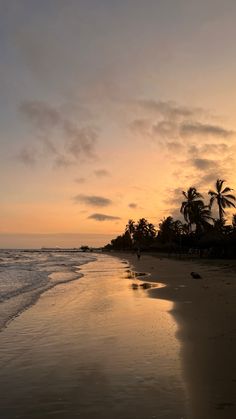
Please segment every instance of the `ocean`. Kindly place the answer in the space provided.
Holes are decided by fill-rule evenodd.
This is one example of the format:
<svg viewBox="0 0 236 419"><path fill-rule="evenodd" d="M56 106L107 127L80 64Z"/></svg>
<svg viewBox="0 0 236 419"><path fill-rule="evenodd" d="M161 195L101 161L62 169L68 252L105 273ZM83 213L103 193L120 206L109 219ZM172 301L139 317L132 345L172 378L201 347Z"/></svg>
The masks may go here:
<svg viewBox="0 0 236 419"><path fill-rule="evenodd" d="M90 261L95 260L95 257L88 253L72 252L68 250L56 251L22 250L8 250L0 250L0 330L23 311L28 307L35 303L41 294L51 288L61 283L78 279L81 275L79 270L81 265Z"/></svg>
<svg viewBox="0 0 236 419"><path fill-rule="evenodd" d="M107 244L115 237L119 234L118 233L110 234L68 234L70 233L65 234L59 233L61 234L6 234L0 233L0 249L17 249L39 249L43 247L64 248L78 248L83 245L87 245L91 247L102 247Z"/></svg>

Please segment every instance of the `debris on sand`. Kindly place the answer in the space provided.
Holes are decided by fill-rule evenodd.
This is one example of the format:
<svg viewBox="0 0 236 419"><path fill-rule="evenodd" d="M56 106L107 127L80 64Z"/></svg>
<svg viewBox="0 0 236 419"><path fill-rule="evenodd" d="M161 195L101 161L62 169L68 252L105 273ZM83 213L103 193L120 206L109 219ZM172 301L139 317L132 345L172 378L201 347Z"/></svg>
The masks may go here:
<svg viewBox="0 0 236 419"><path fill-rule="evenodd" d="M193 279L200 279L203 277L199 276L201 275L196 272L191 272L190 275L191 275Z"/></svg>

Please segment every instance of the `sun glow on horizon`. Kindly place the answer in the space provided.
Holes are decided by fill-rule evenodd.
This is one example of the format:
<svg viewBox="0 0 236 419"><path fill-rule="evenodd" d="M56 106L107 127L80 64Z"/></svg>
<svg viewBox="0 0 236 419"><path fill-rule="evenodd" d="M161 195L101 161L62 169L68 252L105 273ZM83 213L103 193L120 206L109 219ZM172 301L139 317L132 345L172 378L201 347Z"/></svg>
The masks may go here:
<svg viewBox="0 0 236 419"><path fill-rule="evenodd" d="M212 0L195 2L183 1L183 10L164 1L140 3L134 8L130 2L101 2L103 14L97 4L91 9L89 4L77 2L50 8L47 2L33 0L30 4L4 5L1 16L2 34L0 46L6 53L1 56L2 72L2 87L0 100L2 193L0 233L107 233L116 235L122 233L129 218L137 220L144 217L157 226L161 220L169 215L179 219L182 191L194 185L208 201L207 191L212 189L217 178L226 179L228 185L236 190L235 162L236 138L234 99L235 93L233 89L236 60L234 41L236 34L236 4L218 5L212 8ZM226 213L231 217L233 209Z"/></svg>

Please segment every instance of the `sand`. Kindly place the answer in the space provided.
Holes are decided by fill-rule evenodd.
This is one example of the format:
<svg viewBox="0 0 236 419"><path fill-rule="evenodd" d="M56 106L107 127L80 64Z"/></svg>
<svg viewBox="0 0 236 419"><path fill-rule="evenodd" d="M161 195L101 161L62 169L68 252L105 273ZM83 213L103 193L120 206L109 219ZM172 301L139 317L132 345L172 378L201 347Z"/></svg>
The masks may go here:
<svg viewBox="0 0 236 419"><path fill-rule="evenodd" d="M235 264L231 261L179 260L144 254L139 261L135 254L115 254L127 260L136 272L148 272L152 275L144 279L153 282L165 283L165 287L155 288L148 290L150 297L169 300L175 303L172 312L176 319L178 324L177 335L181 342L181 358L183 365L184 377L187 386L190 405L189 416L194 419L236 419L236 273ZM201 275L202 279L193 279L190 274L194 270Z"/></svg>
<svg viewBox="0 0 236 419"><path fill-rule="evenodd" d="M41 295L37 302L12 321L0 334L0 389L0 417L4 419L78 419L154 419L191 419L187 413L187 404L185 386L182 377L182 367L179 356L180 344L175 335L177 328L175 320L169 313L173 306L172 302L149 298L145 290L140 287L137 291L132 289L130 280L127 276L128 264L117 258L104 255L97 255L97 260L79 267L83 276L77 280L59 284Z"/></svg>

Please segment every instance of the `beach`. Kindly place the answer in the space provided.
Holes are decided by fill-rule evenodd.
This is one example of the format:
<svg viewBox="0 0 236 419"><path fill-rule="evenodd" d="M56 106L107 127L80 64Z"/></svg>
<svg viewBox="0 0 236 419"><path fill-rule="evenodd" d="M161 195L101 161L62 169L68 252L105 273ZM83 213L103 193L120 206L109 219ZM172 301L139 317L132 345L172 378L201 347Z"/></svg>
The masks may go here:
<svg viewBox="0 0 236 419"><path fill-rule="evenodd" d="M174 318L170 313L173 307L172 302L150 298L147 291L141 288L135 290L131 287L135 277L128 261L108 255L100 254L52 253L47 255L33 252L27 259L18 252L15 262L8 267L12 279L16 265L18 272L33 270L33 278L40 273L39 280L41 294L9 321L0 333L0 388L0 416L6 419L41 419L54 417L58 419L76 418L89 419L95 418L102 419L115 418L136 419L157 418L164 419L187 418L188 402L180 359L180 343L176 335L178 329ZM55 284L42 283L41 278L47 271ZM34 296L35 288L28 280L29 294ZM68 269L73 278L68 278ZM155 288L163 285L155 283Z"/></svg>
<svg viewBox="0 0 236 419"><path fill-rule="evenodd" d="M196 419L216 419L220 418L231 419L236 418L236 364L235 360L236 346L236 276L235 261L195 260L181 260L154 255L143 254L138 261L135 254L125 255L134 270L152 273L150 277L145 279L164 283L166 287L148 290L150 297L168 300L174 302L172 313L178 324L177 336L181 343L181 357L184 375L190 400L190 417ZM190 274L193 271L199 273L202 279L193 279Z"/></svg>
<svg viewBox="0 0 236 419"><path fill-rule="evenodd" d="M236 0L57 0L0 0L1 93L0 98L0 166L2 185L0 215L0 419L236 419L236 122L235 118L236 18Z"/></svg>
<svg viewBox="0 0 236 419"><path fill-rule="evenodd" d="M205 262L177 260L142 254L139 261L135 254L121 253L83 255L69 254L35 255L29 256L30 269L34 270L36 265L44 272L50 270L50 277L56 284L48 286L27 306L7 323L0 333L1 375L0 415L5 419L77 418L88 419L92 418L105 419L112 418L139 419L153 418L164 419L233 419L235 415L235 393L236 383L235 358L235 268L228 263L209 265ZM199 272L203 279L194 280L190 274L191 270ZM150 288L145 289L139 284L150 283ZM19 261L22 257L18 253L17 266L19 271ZM28 265L23 257L25 271Z"/></svg>

